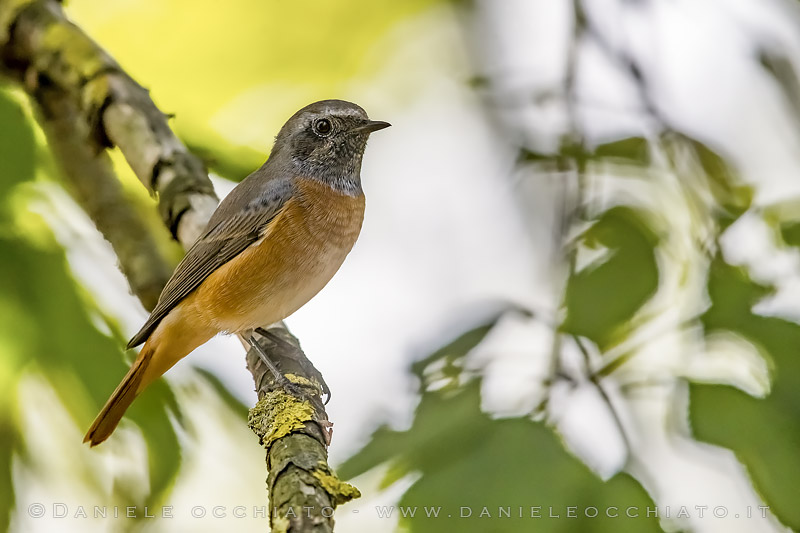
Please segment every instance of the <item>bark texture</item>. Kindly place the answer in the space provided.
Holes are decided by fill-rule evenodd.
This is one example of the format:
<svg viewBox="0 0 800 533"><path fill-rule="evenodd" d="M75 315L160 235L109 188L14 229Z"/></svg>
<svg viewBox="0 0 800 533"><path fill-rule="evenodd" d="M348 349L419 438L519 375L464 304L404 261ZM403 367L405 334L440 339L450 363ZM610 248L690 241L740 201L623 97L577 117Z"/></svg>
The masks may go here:
<svg viewBox="0 0 800 533"><path fill-rule="evenodd" d="M279 323L267 329L269 337L258 335L260 345L268 348L270 357L286 377L297 386L297 394L287 391L279 385L253 349L247 353L247 363L256 383L259 400L256 406L250 411L249 424L267 450L268 482L271 506L271 524L273 532L333 532L333 514L336 506L360 496L359 491L353 486L339 480L327 464L327 449L332 433L332 424L328 421L321 398L325 387L322 377L302 352L298 339Z"/></svg>

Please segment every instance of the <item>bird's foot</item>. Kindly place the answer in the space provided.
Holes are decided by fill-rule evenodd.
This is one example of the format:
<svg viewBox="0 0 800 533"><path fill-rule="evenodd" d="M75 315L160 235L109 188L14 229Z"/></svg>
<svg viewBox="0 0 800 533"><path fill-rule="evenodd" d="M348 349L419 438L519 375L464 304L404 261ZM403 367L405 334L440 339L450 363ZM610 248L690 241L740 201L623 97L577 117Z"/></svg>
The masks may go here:
<svg viewBox="0 0 800 533"><path fill-rule="evenodd" d="M260 359L269 371L263 373L257 385L257 390L261 390L264 384L264 380L268 374L272 374L274 381L274 390L279 388L289 395L309 401L313 400L314 394L318 389L316 385L311 381L303 377L292 374L285 374L281 372L263 348L253 336L249 336L247 341L255 350ZM290 343L280 340L290 346ZM274 338L270 335L266 335L271 339ZM323 387L323 391L328 387Z"/></svg>
<svg viewBox="0 0 800 533"><path fill-rule="evenodd" d="M319 384L322 393L325 397L324 404L327 405L331 397L331 392L321 373L319 372L302 352L299 347L284 339L279 335L269 330L262 328L257 328L253 331L268 339L274 343L286 349L291 353L299 354L299 357L292 357L302 368L304 373Z"/></svg>

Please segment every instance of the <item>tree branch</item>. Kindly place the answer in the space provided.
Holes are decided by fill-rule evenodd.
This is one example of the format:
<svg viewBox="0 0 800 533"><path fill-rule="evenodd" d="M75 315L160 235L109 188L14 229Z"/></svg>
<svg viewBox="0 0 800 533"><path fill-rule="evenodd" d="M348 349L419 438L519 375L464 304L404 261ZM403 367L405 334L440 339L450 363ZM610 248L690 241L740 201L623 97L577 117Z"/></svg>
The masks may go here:
<svg viewBox="0 0 800 533"><path fill-rule="evenodd" d="M3 0L2 6L10 4L24 5L12 20L3 20L8 40L3 49L3 62L10 71L19 73L31 85L52 84L64 91L77 105L96 144L103 147L118 146L136 175L151 192L158 194L161 218L176 238L187 248L194 242L218 203L213 187L201 161L190 153L170 129L163 114L152 101L147 91L126 74L116 62L81 30L66 19L59 3L52 0ZM10 10L0 8L0 15Z"/></svg>
<svg viewBox="0 0 800 533"><path fill-rule="evenodd" d="M298 387L301 395L292 395L275 382L275 378L253 349L247 353L247 364L256 382L259 401L250 412L248 423L266 449L269 474L267 481L272 508L271 525L273 533L314 531L320 533L333 531L333 510L338 505L361 496L356 488L339 480L327 465L327 449L332 433L332 425L328 420L321 398L325 386L321 375L303 354L298 339L279 323L266 329L269 336L256 334L260 345L269 349L270 358L287 378Z"/></svg>
<svg viewBox="0 0 800 533"><path fill-rule="evenodd" d="M0 69L22 85L40 109L39 118L55 156L80 204L113 246L132 289L148 309L152 308L169 272L147 228L128 205L104 149L118 146L140 181L159 198L159 210L165 224L186 249L193 245L219 201L201 161L187 150L170 129L164 114L154 105L147 91L127 75L118 64L79 28L67 20L56 0L0 0ZM246 358L260 399L250 413L249 424L267 450L268 483L273 531L333 531L333 507L359 495L355 488L339 481L326 463L331 426L321 400L325 382L301 350L297 339L281 324L269 325L265 336L256 335L262 348L296 386L297 391L281 388L251 348Z"/></svg>
<svg viewBox="0 0 800 533"><path fill-rule="evenodd" d="M77 108L64 92L53 86L35 88L36 100L39 104L39 122L45 132L49 147L68 181L67 185L74 198L94 222L97 228L112 246L119 260L119 265L129 283L131 290L148 309L154 307L161 291L172 271L170 263L161 253L154 237L150 233L146 222L131 204L115 174L108 154L94 144L88 134L88 127L81 119Z"/></svg>

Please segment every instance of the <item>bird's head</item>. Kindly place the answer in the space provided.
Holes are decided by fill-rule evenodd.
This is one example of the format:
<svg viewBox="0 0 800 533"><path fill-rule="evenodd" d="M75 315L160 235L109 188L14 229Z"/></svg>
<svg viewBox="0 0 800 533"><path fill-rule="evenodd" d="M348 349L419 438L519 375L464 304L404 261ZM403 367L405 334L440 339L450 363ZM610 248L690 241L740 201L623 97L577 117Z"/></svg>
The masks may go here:
<svg viewBox="0 0 800 533"><path fill-rule="evenodd" d="M388 122L370 120L366 112L359 106L350 102L339 100L324 100L309 105L299 110L287 121L278 134L271 158L279 154L282 159L290 159L297 170L306 176L332 183L344 180L358 181L362 159L368 137L373 132L390 126Z"/></svg>

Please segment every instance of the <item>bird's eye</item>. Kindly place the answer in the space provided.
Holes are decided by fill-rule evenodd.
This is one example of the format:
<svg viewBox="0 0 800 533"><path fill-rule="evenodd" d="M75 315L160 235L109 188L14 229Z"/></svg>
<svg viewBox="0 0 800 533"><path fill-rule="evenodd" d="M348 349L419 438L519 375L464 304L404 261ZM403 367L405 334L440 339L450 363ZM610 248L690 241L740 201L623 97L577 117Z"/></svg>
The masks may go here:
<svg viewBox="0 0 800 533"><path fill-rule="evenodd" d="M316 120L313 125L314 132L318 135L322 137L326 136L330 134L332 130L332 126L331 122L327 119L323 119Z"/></svg>

